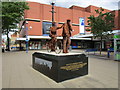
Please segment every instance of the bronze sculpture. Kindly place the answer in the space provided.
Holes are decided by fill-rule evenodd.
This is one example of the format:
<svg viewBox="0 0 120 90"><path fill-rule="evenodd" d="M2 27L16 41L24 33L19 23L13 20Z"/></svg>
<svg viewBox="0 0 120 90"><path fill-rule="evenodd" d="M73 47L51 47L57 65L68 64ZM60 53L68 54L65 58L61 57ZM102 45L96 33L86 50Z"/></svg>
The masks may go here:
<svg viewBox="0 0 120 90"><path fill-rule="evenodd" d="M52 43L51 47L51 51L55 51L55 45L57 41L57 34L56 36L57 29L63 28L62 34L63 38L63 53L68 53L68 49L70 46L71 42L70 38L71 36L72 26L71 28L72 25L70 23L71 20L68 19L66 22L67 23L64 23L61 27L57 27L55 22L52 22L52 25L54 26L50 27L50 35L49 35L51 38Z"/></svg>
<svg viewBox="0 0 120 90"><path fill-rule="evenodd" d="M51 38L52 43L51 47L51 51L55 51L55 45L57 41L57 34L56 33L58 29L62 28L62 25L61 27L57 27L55 22L52 22L52 25L54 26L50 27L50 35L49 35Z"/></svg>
<svg viewBox="0 0 120 90"><path fill-rule="evenodd" d="M68 19L66 23L62 25L63 29L62 35L63 37L63 53L68 53L68 49L70 46L71 42L70 38L71 36L72 26L71 28L72 25L70 23L71 20Z"/></svg>

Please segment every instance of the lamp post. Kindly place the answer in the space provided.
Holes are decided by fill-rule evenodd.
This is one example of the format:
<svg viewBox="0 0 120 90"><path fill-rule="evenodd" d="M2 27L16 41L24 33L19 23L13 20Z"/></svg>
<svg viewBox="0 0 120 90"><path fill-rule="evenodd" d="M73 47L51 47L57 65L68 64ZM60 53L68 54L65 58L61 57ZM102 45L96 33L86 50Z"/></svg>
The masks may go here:
<svg viewBox="0 0 120 90"><path fill-rule="evenodd" d="M29 48L28 43L29 42L28 35L28 28L26 25L29 24L28 23L26 20L26 24L25 27L26 26L25 30L26 30L26 53L28 53L28 46ZM29 27L31 29L32 29L32 26Z"/></svg>
<svg viewBox="0 0 120 90"><path fill-rule="evenodd" d="M55 22L54 21L54 15L55 11L54 10L55 0L51 0L52 9L51 14L52 12L52 22ZM52 24L53 27L53 23Z"/></svg>

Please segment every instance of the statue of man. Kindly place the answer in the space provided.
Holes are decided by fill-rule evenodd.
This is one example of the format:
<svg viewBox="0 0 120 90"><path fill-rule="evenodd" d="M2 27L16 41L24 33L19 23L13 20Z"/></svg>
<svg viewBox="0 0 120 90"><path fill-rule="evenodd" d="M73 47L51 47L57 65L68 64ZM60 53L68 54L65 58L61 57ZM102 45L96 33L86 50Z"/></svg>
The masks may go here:
<svg viewBox="0 0 120 90"><path fill-rule="evenodd" d="M71 38L70 40L72 28L71 26L72 26L70 23L71 19L70 21L69 18L65 24L63 24L62 28L63 26L63 33L62 31L63 41L63 53L68 53L68 49L71 43Z"/></svg>
<svg viewBox="0 0 120 90"><path fill-rule="evenodd" d="M57 41L57 29L59 29L63 27L61 26L62 27L57 27L55 22L52 22L52 25L54 26L50 27L50 35L49 35L51 38L52 42L51 51L55 51L55 45Z"/></svg>

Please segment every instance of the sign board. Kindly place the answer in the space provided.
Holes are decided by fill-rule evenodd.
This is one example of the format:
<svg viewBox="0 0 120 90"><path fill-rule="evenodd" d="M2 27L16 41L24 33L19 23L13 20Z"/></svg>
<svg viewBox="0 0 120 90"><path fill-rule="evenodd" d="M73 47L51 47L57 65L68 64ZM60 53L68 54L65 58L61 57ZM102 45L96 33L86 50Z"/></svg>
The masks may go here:
<svg viewBox="0 0 120 90"><path fill-rule="evenodd" d="M116 60L120 60L120 33L116 33L115 35L114 33L114 59Z"/></svg>
<svg viewBox="0 0 120 90"><path fill-rule="evenodd" d="M79 26L80 34L84 34L85 32L85 18L79 18Z"/></svg>
<svg viewBox="0 0 120 90"><path fill-rule="evenodd" d="M52 67L52 62L47 60L35 57L35 63L41 65L43 65L49 68L50 70Z"/></svg>
<svg viewBox="0 0 120 90"><path fill-rule="evenodd" d="M51 22L43 22L43 35L45 35L46 36L47 35L48 36L50 32L50 28L52 26L52 23ZM48 34L48 35L47 34Z"/></svg>

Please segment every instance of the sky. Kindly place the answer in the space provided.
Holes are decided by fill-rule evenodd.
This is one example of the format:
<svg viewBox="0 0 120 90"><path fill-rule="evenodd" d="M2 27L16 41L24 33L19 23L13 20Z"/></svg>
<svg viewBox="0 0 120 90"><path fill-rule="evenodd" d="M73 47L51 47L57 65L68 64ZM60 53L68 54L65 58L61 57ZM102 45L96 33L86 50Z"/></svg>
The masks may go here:
<svg viewBox="0 0 120 90"><path fill-rule="evenodd" d="M63 7L68 8L72 6L73 5L79 6L82 7L86 7L90 5L93 5L98 7L102 7L106 9L112 10L116 10L120 9L120 0L26 0L29 1L37 2L45 4L49 4L53 1L55 1L55 6ZM119 5L118 7L118 3L119 1ZM6 37L7 36L3 37L6 38Z"/></svg>
<svg viewBox="0 0 120 90"><path fill-rule="evenodd" d="M82 7L86 7L90 5L93 5L98 7L102 7L106 9L113 10L118 10L118 3L120 0L53 0L55 1L55 6L58 6L68 8L73 5L79 6ZM37 2L45 4L50 4L51 1L54 1L52 0L26 0L29 1ZM119 10L120 8L120 2L119 4Z"/></svg>

